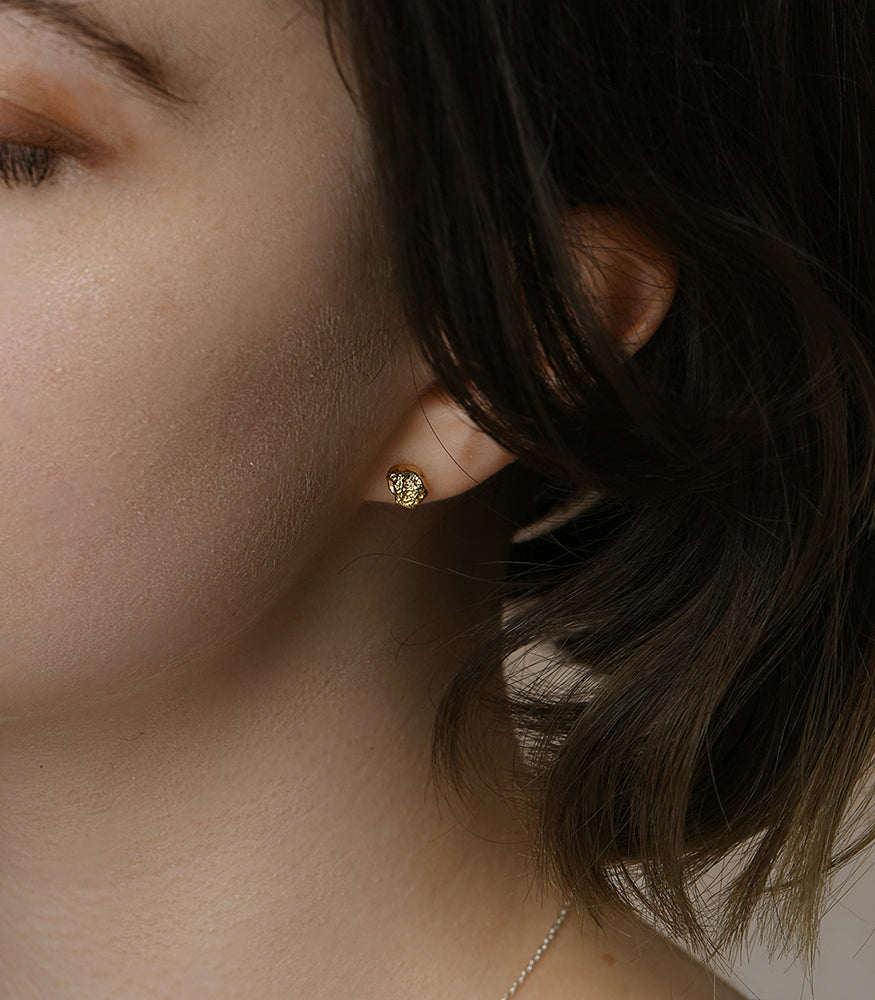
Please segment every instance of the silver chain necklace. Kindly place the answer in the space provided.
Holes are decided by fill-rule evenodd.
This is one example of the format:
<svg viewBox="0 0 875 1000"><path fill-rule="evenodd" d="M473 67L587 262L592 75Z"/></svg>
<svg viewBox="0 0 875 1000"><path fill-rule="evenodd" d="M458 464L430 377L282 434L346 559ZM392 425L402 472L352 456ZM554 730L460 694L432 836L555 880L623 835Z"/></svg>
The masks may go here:
<svg viewBox="0 0 875 1000"><path fill-rule="evenodd" d="M508 990L501 1000L510 1000L516 994L536 965L552 943L558 931L568 914L571 905L570 900L562 907L557 919L538 949L532 957L528 964Z"/></svg>

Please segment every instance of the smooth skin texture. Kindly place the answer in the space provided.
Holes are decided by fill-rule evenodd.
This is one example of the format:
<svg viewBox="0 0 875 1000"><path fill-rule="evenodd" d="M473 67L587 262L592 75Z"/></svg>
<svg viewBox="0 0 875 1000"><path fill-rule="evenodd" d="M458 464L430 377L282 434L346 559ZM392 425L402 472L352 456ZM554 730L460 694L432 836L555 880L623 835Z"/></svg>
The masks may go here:
<svg viewBox="0 0 875 1000"><path fill-rule="evenodd" d="M0 142L50 148L57 170L39 186L0 187L0 895L0 996L4 1000L146 998L490 998L502 995L554 920L561 901L530 892L523 834L501 802L484 790L470 812L437 807L427 783L434 700L468 649L461 631L490 612L493 568L505 554L513 527L491 510L488 491L466 492L511 459L465 421L418 361L404 328L374 213L366 131L333 65L318 14L263 0L96 0L83 6L134 45L155 53L180 101L162 99L19 5L0 2ZM637 924L601 934L569 923L521 995L532 1000L733 996L708 974ZM671 296L647 270L620 268L604 287L606 299L641 304L605 312L636 345L655 328ZM405 459L427 468L434 500L412 515L373 490L390 464ZM612 274L612 250L599 274Z"/></svg>

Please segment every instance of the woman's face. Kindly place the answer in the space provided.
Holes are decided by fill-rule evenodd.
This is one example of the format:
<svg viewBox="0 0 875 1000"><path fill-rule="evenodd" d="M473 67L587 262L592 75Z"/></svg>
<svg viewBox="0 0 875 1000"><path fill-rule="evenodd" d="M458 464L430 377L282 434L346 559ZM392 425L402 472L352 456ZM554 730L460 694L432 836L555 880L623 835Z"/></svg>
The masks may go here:
<svg viewBox="0 0 875 1000"><path fill-rule="evenodd" d="M388 269L375 249L364 129L328 52L320 15L277 0L100 0L71 7L50 0L0 1L0 157L0 324L0 716L47 707L72 692L113 690L130 675L139 679L197 658L259 616L323 545L331 526L354 510L358 483L397 409L413 398L392 302L381 303Z"/></svg>

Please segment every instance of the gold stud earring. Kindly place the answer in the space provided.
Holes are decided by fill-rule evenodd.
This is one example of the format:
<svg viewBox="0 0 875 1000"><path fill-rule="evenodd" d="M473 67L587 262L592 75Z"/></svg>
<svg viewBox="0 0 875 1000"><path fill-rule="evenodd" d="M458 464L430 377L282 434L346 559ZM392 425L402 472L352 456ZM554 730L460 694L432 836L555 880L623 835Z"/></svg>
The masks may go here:
<svg viewBox="0 0 875 1000"><path fill-rule="evenodd" d="M388 488L395 498L397 504L409 509L417 508L426 498L429 493L422 474L416 467L407 465L399 465L391 468L387 474Z"/></svg>

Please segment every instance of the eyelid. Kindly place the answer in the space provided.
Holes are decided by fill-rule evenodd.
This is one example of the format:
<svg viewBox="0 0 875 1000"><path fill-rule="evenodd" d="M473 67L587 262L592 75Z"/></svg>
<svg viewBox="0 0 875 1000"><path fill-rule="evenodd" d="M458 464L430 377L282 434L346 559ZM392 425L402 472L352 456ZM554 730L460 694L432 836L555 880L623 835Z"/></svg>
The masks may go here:
<svg viewBox="0 0 875 1000"><path fill-rule="evenodd" d="M66 153L84 160L99 158L100 148L95 142L89 140L26 104L21 98L0 89L0 140L22 145L32 144L48 146L60 152ZM19 120L10 127L3 121L3 108L9 108L13 117Z"/></svg>

